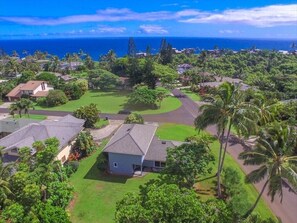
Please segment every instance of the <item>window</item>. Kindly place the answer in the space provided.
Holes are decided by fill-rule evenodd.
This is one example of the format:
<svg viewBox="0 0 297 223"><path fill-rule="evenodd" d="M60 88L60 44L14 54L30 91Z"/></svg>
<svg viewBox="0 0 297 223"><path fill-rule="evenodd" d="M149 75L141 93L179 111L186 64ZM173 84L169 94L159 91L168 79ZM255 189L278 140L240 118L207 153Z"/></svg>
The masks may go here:
<svg viewBox="0 0 297 223"><path fill-rule="evenodd" d="M165 162L155 161L155 167L162 168L164 168L166 166Z"/></svg>
<svg viewBox="0 0 297 223"><path fill-rule="evenodd" d="M116 162L114 162L113 165L113 167L117 168L118 167L118 163Z"/></svg>

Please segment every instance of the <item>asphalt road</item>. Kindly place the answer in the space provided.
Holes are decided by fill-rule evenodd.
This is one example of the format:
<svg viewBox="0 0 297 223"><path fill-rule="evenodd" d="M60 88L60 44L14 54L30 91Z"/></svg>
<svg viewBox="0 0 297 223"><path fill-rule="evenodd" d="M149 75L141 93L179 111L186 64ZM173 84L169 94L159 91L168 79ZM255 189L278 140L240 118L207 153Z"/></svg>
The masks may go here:
<svg viewBox="0 0 297 223"><path fill-rule="evenodd" d="M177 89L175 89L171 92L176 96L177 96L182 103L182 106L178 109L169 113L152 115L144 115L144 120L149 122L172 123L184 124L189 125L193 125L195 119L199 113L198 110L199 106L194 102ZM268 190L264 191L263 198L276 215L281 219L283 223L297 223L297 195L292 192L287 188L284 188L283 193L283 201L281 202L278 196L275 199L273 203L267 195ZM228 153L238 162L242 169L245 173L249 173L257 167L253 166L247 166L243 165L243 161L238 159L238 155L243 151L244 151L244 147L240 144L236 143L229 143L228 149ZM49 116L64 116L72 112L54 111L46 111L34 110L29 113L34 114L39 114ZM103 114L105 113L99 115L102 118L108 117L109 119L116 120L124 120L127 115L113 114ZM211 134L216 135L217 131L215 126L211 126L207 129ZM259 192L263 188L264 183L263 181L254 185ZM7 113L9 109L0 108L0 113Z"/></svg>

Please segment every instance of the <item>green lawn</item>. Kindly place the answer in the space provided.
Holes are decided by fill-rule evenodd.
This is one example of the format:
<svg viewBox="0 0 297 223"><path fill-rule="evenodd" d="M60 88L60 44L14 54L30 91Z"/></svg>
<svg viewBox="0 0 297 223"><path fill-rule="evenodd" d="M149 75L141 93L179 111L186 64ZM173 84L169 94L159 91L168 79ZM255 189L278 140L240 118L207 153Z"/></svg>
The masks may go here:
<svg viewBox="0 0 297 223"><path fill-rule="evenodd" d="M126 107L129 91L112 91L106 92L97 90L99 91L89 91L84 94L79 100L70 101L64 105L49 108L45 107L36 106L35 109L40 110L68 111L74 111L79 107L83 105L88 105L91 103L95 103L99 109L103 113L112 113L116 114L121 110L126 109L142 114L155 114L164 113L178 109L181 105L181 102L176 98L171 96L164 99L161 105L161 108L157 109L150 109L141 107L135 108L137 107Z"/></svg>
<svg viewBox="0 0 297 223"><path fill-rule="evenodd" d="M198 134L193 127L184 125L168 124L164 124L159 127L156 134L162 139L167 140L174 140L183 141L188 136ZM215 195L215 189L216 185L215 178L211 178L207 179L209 177L214 176L216 172L216 168L217 164L215 163L213 166L213 171L209 176L205 176L206 180L202 181L197 184L197 189L199 194L203 200L207 199ZM266 203L262 198L256 209L256 210L263 218L274 217L273 213ZM241 175L242 181L244 180L245 174L235 160L228 154L226 154L225 163L224 167L230 167L237 170ZM258 195L258 192L252 184L244 184L244 188L248 194L247 200L251 203L255 202ZM211 145L211 149L214 155L216 160L218 160L218 154L219 144L217 140Z"/></svg>
<svg viewBox="0 0 297 223"><path fill-rule="evenodd" d="M30 114L29 116L27 115L22 115L21 119L22 118L23 119L31 119L40 120L44 120L48 117L44 115ZM20 119L20 115L19 117L19 115L15 115L15 116L11 118Z"/></svg>
<svg viewBox="0 0 297 223"><path fill-rule="evenodd" d="M143 177L135 178L130 178L126 177L105 175L98 170L95 163L97 157L104 145L102 144L101 148L91 156L81 161L78 171L70 177L70 182L74 185L75 191L75 198L71 203L69 209L71 216L71 221L74 223L109 223L113 222L116 205L116 202L122 199L125 194L129 192L137 192L138 194L140 184L142 185L151 179L156 178L158 174L151 173Z"/></svg>
<svg viewBox="0 0 297 223"><path fill-rule="evenodd" d="M167 123L163 124L157 129L156 134L160 139L172 140L181 141L185 141L186 137L198 134L198 132L192 127L184 125L171 123Z"/></svg>
<svg viewBox="0 0 297 223"><path fill-rule="evenodd" d="M190 89L186 88L185 89L181 89L181 93L182 92L185 94L194 101L201 101L201 98L199 94L197 93L192 92Z"/></svg>
<svg viewBox="0 0 297 223"><path fill-rule="evenodd" d="M109 121L101 118L100 120L95 123L94 127L98 129L102 128L108 125L109 123Z"/></svg>

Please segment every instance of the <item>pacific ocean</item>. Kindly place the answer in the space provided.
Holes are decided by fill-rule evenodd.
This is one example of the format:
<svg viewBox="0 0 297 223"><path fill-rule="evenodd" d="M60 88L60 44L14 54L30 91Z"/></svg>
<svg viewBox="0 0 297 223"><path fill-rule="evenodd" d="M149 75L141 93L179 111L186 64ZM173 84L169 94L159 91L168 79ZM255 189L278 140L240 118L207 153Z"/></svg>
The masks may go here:
<svg viewBox="0 0 297 223"><path fill-rule="evenodd" d="M88 38L54 39L46 39L4 40L0 40L0 49L10 55L15 49L21 57L25 55L21 54L25 51L32 55L37 50L46 51L50 54L56 55L63 58L67 52L72 53L82 50L90 55L94 60L98 60L100 56L106 54L111 48L116 52L117 56L121 57L127 54L128 42L129 37L120 37L114 38ZM254 47L259 49L276 50L289 50L292 43L297 41L295 40L263 39L239 39L217 38L175 37L167 37L166 39L173 47L178 49L189 48L195 48L197 52L204 49L208 50L212 49L216 46L221 49L228 49L235 50L246 49ZM135 41L138 52L145 52L146 47L150 45L153 53L157 53L159 50L162 37L135 37Z"/></svg>

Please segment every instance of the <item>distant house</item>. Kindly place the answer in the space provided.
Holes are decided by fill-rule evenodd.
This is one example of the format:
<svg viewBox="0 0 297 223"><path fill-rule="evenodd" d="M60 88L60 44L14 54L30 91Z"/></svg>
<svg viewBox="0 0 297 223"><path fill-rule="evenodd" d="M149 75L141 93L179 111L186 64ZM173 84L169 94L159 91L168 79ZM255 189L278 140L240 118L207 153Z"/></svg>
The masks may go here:
<svg viewBox="0 0 297 223"><path fill-rule="evenodd" d="M1 150L3 163L7 163L15 161L20 157L18 152L20 148L27 147L31 148L31 154L34 155L36 151L32 148L32 144L37 141L43 141L49 138L55 137L60 141L59 148L59 152L56 158L63 163L67 160L75 140L79 133L83 130L84 120L76 118L70 115L68 115L58 120L45 120L38 123L32 123L25 126L12 133L4 138L0 139L0 146L5 148Z"/></svg>
<svg viewBox="0 0 297 223"><path fill-rule="evenodd" d="M249 89L250 87L249 85L242 83L244 82L240 79L236 78L225 77L215 76L214 77L216 81L212 82L208 82L200 83L199 86L202 87L206 87L204 86L215 88L219 87L223 82L228 82L240 87L240 90L245 91Z"/></svg>
<svg viewBox="0 0 297 223"><path fill-rule="evenodd" d="M58 73L54 73L56 77L57 77L64 82L70 82L76 80L78 79L68 74L63 74L65 75Z"/></svg>
<svg viewBox="0 0 297 223"><path fill-rule="evenodd" d="M178 74L182 74L186 71L193 68L193 66L189 64L180 64L177 66L177 70Z"/></svg>
<svg viewBox="0 0 297 223"><path fill-rule="evenodd" d="M133 175L137 172L141 174L143 170L147 168L152 169L160 169L166 166L166 162L167 152L167 148L172 148L178 146L182 144L182 142L168 141L159 140L155 135L157 127L152 125L130 124L123 124L117 131L106 146L105 145L104 151L108 157L109 168L109 172L113 174L128 175Z"/></svg>
<svg viewBox="0 0 297 223"><path fill-rule="evenodd" d="M48 95L49 90L53 90L53 88L47 85L47 82L43 81L29 81L26 83L22 83L17 86L11 91L5 96L7 96L9 101L13 101L18 100L24 95L28 95L32 97L38 98L39 97L44 97Z"/></svg>
<svg viewBox="0 0 297 223"><path fill-rule="evenodd" d="M79 69L77 68L83 65L83 62L77 61L73 61L75 62L64 62L60 63L60 66L59 66L61 70L73 70L71 71L76 70Z"/></svg>

